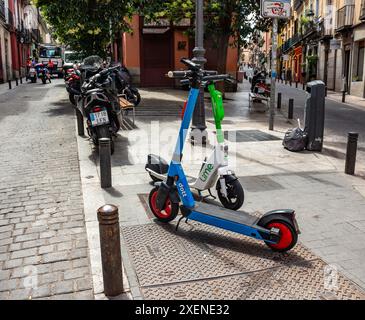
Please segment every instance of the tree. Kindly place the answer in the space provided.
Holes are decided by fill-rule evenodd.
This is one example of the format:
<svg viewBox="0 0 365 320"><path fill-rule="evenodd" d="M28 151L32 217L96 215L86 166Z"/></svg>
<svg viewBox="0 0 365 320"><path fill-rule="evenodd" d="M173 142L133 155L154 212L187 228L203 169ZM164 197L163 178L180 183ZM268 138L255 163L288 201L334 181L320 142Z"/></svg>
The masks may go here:
<svg viewBox="0 0 365 320"><path fill-rule="evenodd" d="M92 55L96 54L105 57L107 54L107 46L111 41L111 37L115 34L129 29L129 26L124 17L130 17L133 11L131 1L123 0L64 0L60 1L56 0L35 0L34 4L40 8L42 14L50 25L56 38L62 43L70 46L73 50L81 52L85 55Z"/></svg>
<svg viewBox="0 0 365 320"><path fill-rule="evenodd" d="M217 52L218 59L217 64L219 73L226 73L227 50L230 45L235 46L240 46L250 42L250 37L255 29L267 30L268 26L268 20L259 18L259 0L204 0L205 10L205 37L214 41ZM175 23L185 18L195 18L195 1L191 0L136 0L135 5L139 8L139 12L144 15L145 19L150 20L157 21L162 18L168 19ZM235 40L230 43L231 38ZM191 34L194 30L189 30Z"/></svg>

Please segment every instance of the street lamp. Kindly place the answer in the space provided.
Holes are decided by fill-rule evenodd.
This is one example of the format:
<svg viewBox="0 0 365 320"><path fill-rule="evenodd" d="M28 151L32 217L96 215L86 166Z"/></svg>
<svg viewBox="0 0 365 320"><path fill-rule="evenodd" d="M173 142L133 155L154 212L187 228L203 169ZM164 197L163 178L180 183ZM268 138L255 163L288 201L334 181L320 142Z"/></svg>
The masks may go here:
<svg viewBox="0 0 365 320"><path fill-rule="evenodd" d="M203 68L207 60L204 58L205 53L204 44L204 19L203 10L204 0L197 0L196 3L195 31L195 48L193 49L193 53L194 57L192 61L198 64ZM200 87L200 94L198 99L197 104L194 110L191 132L190 137L192 143L200 142L204 145L207 141L207 136L205 115L204 96L204 89Z"/></svg>

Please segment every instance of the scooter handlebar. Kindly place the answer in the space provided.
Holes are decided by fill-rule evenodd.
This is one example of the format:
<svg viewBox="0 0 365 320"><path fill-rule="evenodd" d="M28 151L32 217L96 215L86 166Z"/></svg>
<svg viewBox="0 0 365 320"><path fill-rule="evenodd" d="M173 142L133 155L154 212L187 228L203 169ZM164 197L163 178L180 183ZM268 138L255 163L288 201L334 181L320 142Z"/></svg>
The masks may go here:
<svg viewBox="0 0 365 320"><path fill-rule="evenodd" d="M235 83L237 81L229 75L227 74L223 74L219 75L215 74L216 75L212 75L204 76L203 79L204 82L215 81L226 81L231 83Z"/></svg>
<svg viewBox="0 0 365 320"><path fill-rule="evenodd" d="M167 73L167 77L172 78L188 78L192 74L190 70L187 70L183 71L170 71Z"/></svg>

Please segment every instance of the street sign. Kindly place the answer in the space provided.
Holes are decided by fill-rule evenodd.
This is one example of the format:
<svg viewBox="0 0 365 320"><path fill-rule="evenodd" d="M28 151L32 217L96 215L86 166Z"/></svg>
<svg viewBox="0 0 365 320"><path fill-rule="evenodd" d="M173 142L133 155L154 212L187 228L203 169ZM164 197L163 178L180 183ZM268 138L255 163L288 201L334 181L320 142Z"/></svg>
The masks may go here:
<svg viewBox="0 0 365 320"><path fill-rule="evenodd" d="M261 15L265 18L270 18L289 19L291 16L291 0L280 0L276 1L270 0L261 0Z"/></svg>
<svg viewBox="0 0 365 320"><path fill-rule="evenodd" d="M332 50L336 50L341 48L341 40L335 39L331 39L330 42L330 49Z"/></svg>

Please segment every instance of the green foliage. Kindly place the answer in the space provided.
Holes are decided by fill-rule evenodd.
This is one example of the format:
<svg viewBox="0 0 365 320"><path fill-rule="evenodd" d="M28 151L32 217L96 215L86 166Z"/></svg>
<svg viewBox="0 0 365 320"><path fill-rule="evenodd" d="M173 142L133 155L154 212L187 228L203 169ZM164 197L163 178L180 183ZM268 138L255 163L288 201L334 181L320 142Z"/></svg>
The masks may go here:
<svg viewBox="0 0 365 320"><path fill-rule="evenodd" d="M259 0L204 0L205 30L205 36L216 39L222 36L235 36L236 43L244 44L250 41L250 37L255 30L267 30L270 19L262 19L259 15ZM174 22L178 22L185 18L195 19L195 1L191 0L135 0L135 5L144 16L147 21L157 21L162 18L170 20ZM193 34L193 27L189 32Z"/></svg>
<svg viewBox="0 0 365 320"><path fill-rule="evenodd" d="M42 14L51 26L54 34L59 41L70 46L73 50L78 51L86 55L90 55L97 54L104 57L107 55L106 48L111 39L111 36L118 32L128 30L129 27L124 18L130 16L133 10L131 1L123 0L64 0L60 1L56 0L35 0L34 4L41 9Z"/></svg>

